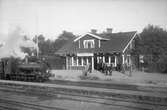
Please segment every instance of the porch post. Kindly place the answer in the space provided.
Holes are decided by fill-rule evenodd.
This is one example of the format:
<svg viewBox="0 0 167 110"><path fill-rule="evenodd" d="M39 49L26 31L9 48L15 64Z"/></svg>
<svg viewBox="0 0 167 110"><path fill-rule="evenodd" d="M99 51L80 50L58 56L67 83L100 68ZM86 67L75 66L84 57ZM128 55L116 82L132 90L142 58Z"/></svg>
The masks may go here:
<svg viewBox="0 0 167 110"><path fill-rule="evenodd" d="M68 70L68 56L66 56L66 70Z"/></svg>
<svg viewBox="0 0 167 110"><path fill-rule="evenodd" d="M125 62L124 59L125 61L125 57L123 53L122 55L122 64L126 63Z"/></svg>
<svg viewBox="0 0 167 110"><path fill-rule="evenodd" d="M103 56L103 63L105 63L105 56Z"/></svg>
<svg viewBox="0 0 167 110"><path fill-rule="evenodd" d="M77 67L78 65L78 56L77 58Z"/></svg>
<svg viewBox="0 0 167 110"><path fill-rule="evenodd" d="M94 69L94 56L92 56L92 72Z"/></svg>
<svg viewBox="0 0 167 110"><path fill-rule="evenodd" d="M89 63L88 58L87 56L87 62L86 60L87 64Z"/></svg>
<svg viewBox="0 0 167 110"><path fill-rule="evenodd" d="M83 57L81 57L81 64L83 67Z"/></svg>
<svg viewBox="0 0 167 110"><path fill-rule="evenodd" d="M72 55L72 66L74 66L74 57Z"/></svg>
<svg viewBox="0 0 167 110"><path fill-rule="evenodd" d="M111 56L109 56L109 64L111 64Z"/></svg>
<svg viewBox="0 0 167 110"><path fill-rule="evenodd" d="M117 56L115 54L115 61L114 64L116 68L117 62Z"/></svg>

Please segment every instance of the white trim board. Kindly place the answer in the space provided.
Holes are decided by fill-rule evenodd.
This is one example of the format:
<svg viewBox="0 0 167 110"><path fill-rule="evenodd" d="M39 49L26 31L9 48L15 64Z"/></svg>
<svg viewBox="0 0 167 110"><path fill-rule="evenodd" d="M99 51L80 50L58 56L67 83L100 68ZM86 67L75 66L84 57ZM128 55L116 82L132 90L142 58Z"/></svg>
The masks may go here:
<svg viewBox="0 0 167 110"><path fill-rule="evenodd" d="M93 53L77 53L77 56L93 56Z"/></svg>
<svg viewBox="0 0 167 110"><path fill-rule="evenodd" d="M123 50L123 54L125 51L128 47L132 41L133 41L137 34L137 31L133 36L132 38L128 43Z"/></svg>
<svg viewBox="0 0 167 110"><path fill-rule="evenodd" d="M99 36L89 33L85 33L87 34L84 34L81 36L75 39L74 38L74 42L78 41L78 40L87 35L89 35L100 40L111 40L109 39L103 38Z"/></svg>

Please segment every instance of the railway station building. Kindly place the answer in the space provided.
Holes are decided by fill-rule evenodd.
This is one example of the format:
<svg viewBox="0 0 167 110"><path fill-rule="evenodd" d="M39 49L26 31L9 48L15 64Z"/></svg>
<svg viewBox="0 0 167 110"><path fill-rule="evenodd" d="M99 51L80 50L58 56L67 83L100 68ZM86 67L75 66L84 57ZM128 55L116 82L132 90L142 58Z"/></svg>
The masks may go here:
<svg viewBox="0 0 167 110"><path fill-rule="evenodd" d="M90 64L92 68L92 70L97 69L97 65L101 62L106 63L112 65L113 68L115 68L119 65L125 65L129 66L133 64L134 63L133 59L131 55L131 50L134 48L135 44L135 40L134 40L138 35L136 31L126 32L112 33L112 29L110 28L108 28L106 32L100 34L96 33L96 30L92 30L91 32L84 34L70 41L55 53L66 58L66 69L78 70L83 69L86 65Z"/></svg>

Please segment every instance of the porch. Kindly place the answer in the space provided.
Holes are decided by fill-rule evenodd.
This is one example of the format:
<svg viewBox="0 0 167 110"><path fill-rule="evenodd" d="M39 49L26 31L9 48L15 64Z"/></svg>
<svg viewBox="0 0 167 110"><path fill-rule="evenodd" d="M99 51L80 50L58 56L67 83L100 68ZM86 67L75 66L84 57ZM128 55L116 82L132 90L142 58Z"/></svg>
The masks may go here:
<svg viewBox="0 0 167 110"><path fill-rule="evenodd" d="M130 55L126 55L118 53L109 54L109 53L104 54L100 53L97 54L93 53L78 53L74 55L67 55L66 58L66 69L69 70L81 70L85 69L85 68L89 63L91 66L92 70L97 69L99 63L103 63L107 64L112 65L112 66L114 69L119 65L120 65L124 64L131 65L132 62L131 59Z"/></svg>

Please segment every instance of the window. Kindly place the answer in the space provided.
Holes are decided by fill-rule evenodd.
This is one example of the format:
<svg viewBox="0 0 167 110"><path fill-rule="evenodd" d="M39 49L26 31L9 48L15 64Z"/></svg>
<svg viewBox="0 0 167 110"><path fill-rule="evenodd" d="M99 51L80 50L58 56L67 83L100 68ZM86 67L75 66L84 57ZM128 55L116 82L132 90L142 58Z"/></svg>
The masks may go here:
<svg viewBox="0 0 167 110"><path fill-rule="evenodd" d="M83 65L87 65L87 58L85 57L83 57Z"/></svg>
<svg viewBox="0 0 167 110"><path fill-rule="evenodd" d="M73 57L73 65L77 65L77 57Z"/></svg>
<svg viewBox="0 0 167 110"><path fill-rule="evenodd" d="M105 56L105 62L108 63L109 63L109 56Z"/></svg>
<svg viewBox="0 0 167 110"><path fill-rule="evenodd" d="M111 63L114 63L115 61L115 56L111 56Z"/></svg>
<svg viewBox="0 0 167 110"><path fill-rule="evenodd" d="M89 40L84 40L83 42L84 48L95 48L95 44L93 39Z"/></svg>
<svg viewBox="0 0 167 110"><path fill-rule="evenodd" d="M81 57L78 57L78 65L82 65L82 62Z"/></svg>

